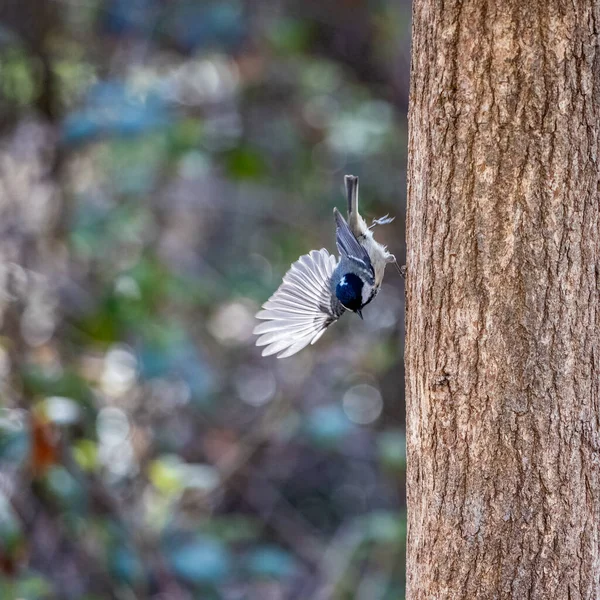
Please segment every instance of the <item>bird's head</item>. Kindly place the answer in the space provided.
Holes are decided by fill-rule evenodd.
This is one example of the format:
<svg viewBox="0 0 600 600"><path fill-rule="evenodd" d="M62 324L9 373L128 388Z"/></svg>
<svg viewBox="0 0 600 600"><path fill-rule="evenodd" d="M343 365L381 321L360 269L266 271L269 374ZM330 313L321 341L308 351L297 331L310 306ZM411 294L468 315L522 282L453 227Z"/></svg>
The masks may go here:
<svg viewBox="0 0 600 600"><path fill-rule="evenodd" d="M363 282L360 277L353 273L346 273L337 284L335 290L336 297L345 308L358 314L362 318L361 310L364 305L363 300Z"/></svg>

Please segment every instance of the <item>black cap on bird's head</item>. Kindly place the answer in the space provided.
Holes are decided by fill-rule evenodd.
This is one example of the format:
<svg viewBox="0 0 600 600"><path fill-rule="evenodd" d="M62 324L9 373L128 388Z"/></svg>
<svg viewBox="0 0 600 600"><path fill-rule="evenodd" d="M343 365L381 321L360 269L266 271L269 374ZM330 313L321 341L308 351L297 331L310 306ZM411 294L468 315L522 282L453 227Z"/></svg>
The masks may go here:
<svg viewBox="0 0 600 600"><path fill-rule="evenodd" d="M335 289L335 293L337 298L344 307L358 314L362 318L361 309L363 305L362 296L363 283L359 276L352 273L346 273L340 280Z"/></svg>

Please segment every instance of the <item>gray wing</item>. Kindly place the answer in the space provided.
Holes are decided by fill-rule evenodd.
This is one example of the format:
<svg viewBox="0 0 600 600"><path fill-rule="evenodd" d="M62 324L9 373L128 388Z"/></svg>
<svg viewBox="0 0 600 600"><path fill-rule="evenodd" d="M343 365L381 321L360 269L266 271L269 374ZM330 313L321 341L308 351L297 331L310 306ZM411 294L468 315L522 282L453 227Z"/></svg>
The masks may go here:
<svg viewBox="0 0 600 600"><path fill-rule="evenodd" d="M302 256L293 264L285 276L280 287L263 306L262 310L255 317L266 321L254 328L254 333L260 336L256 342L256 346L265 346L262 356L277 354L279 359L291 356L310 344L314 344L321 336L327 327L338 319L345 310L331 291L330 282L337 263L335 258L325 248Z"/></svg>
<svg viewBox="0 0 600 600"><path fill-rule="evenodd" d="M350 229L347 223L338 210L334 207L334 213L336 224L336 243L341 256L347 258L363 269L365 275L374 281L374 270L368 254L366 250L358 241Z"/></svg>
<svg viewBox="0 0 600 600"><path fill-rule="evenodd" d="M348 224L352 232L353 231L359 232L358 213L358 197L359 179L357 176L349 175L345 175L344 179L346 188L348 208Z"/></svg>

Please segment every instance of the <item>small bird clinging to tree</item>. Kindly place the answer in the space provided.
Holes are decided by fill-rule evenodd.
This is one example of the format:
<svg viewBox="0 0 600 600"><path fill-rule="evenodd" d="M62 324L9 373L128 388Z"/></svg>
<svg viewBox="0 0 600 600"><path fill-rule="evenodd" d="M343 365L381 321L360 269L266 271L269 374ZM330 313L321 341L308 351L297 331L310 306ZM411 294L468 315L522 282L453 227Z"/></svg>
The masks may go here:
<svg viewBox="0 0 600 600"><path fill-rule="evenodd" d="M259 337L256 346L266 346L261 355L266 356L276 354L279 359L291 356L310 344L314 344L331 324L338 320L346 310L354 311L362 320L362 309L374 299L380 289L386 265L392 262L398 267L395 256L389 253L385 247L374 239L372 230L375 226L392 222L394 218L387 216L375 220L369 228L358 212L358 177L346 174L345 181L348 203L348 223L335 207L334 216L336 224L336 243L340 256L338 260L324 248L302 256L294 263L284 277L281 285L255 317L264 321L253 330Z"/></svg>

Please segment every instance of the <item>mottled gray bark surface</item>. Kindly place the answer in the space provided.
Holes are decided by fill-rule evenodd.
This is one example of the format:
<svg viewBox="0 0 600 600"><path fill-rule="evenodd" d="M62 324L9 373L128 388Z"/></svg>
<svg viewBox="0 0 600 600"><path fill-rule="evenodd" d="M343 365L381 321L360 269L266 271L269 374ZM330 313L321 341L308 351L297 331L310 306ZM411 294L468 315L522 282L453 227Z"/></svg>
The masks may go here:
<svg viewBox="0 0 600 600"><path fill-rule="evenodd" d="M407 311L408 579L408 599L600 599L600 207L598 155L600 127L600 3L593 0L415 0L410 114Z"/></svg>

